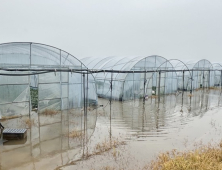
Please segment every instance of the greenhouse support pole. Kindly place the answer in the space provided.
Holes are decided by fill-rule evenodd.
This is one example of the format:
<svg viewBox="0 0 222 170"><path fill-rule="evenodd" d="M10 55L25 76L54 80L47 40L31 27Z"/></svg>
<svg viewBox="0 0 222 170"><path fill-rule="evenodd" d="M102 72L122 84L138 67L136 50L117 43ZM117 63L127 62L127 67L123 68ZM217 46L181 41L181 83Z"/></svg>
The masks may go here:
<svg viewBox="0 0 222 170"><path fill-rule="evenodd" d="M64 72L60 72L60 97L61 103L60 103L61 117L61 122L62 120L62 116L63 104L62 95L63 97L62 84L62 73ZM60 51L60 69L62 64L61 61L61 49Z"/></svg>
<svg viewBox="0 0 222 170"><path fill-rule="evenodd" d="M112 143L112 135L111 122L112 124L111 120L112 116L111 118L112 103L112 96L113 86L112 81L113 83L113 73L112 71L111 76L110 87L111 91L110 98L110 147Z"/></svg>
<svg viewBox="0 0 222 170"><path fill-rule="evenodd" d="M86 109L85 104L86 106L85 99L85 73L83 73L83 104L84 110L83 108L84 112L84 131L83 144L83 156L84 158L84 154L85 142L85 133L86 135L85 130L85 117Z"/></svg>
<svg viewBox="0 0 222 170"><path fill-rule="evenodd" d="M31 101L31 95L29 94L29 120L31 117L32 104ZM30 88L31 86L31 76L28 76L29 86L29 93L32 93L31 92ZM31 52L32 54L31 48L31 44L33 43L30 43L30 57L29 55L30 59L30 64L29 62L30 66L29 66L31 69ZM30 132L31 134L31 129Z"/></svg>
<svg viewBox="0 0 222 170"><path fill-rule="evenodd" d="M183 71L183 93L184 91L184 69Z"/></svg>
<svg viewBox="0 0 222 170"><path fill-rule="evenodd" d="M159 71L159 81L158 85L159 83L158 90L158 104L160 101L160 87L161 75L161 71Z"/></svg>
<svg viewBox="0 0 222 170"><path fill-rule="evenodd" d="M191 82L191 89L190 93L192 94L193 89L192 84L193 86L193 71L192 69Z"/></svg>
<svg viewBox="0 0 222 170"><path fill-rule="evenodd" d="M208 83L208 88L210 88L210 70L209 70Z"/></svg>
<svg viewBox="0 0 222 170"><path fill-rule="evenodd" d="M132 73L133 75L133 99L135 102L135 91L134 82L135 84L134 79L134 72Z"/></svg>
<svg viewBox="0 0 222 170"><path fill-rule="evenodd" d="M220 84L222 90L222 69L221 71L221 75L220 79L221 77Z"/></svg>
<svg viewBox="0 0 222 170"><path fill-rule="evenodd" d="M144 74L144 83L143 96L143 103L145 103L145 97L146 97L145 93L146 79L146 71Z"/></svg>
<svg viewBox="0 0 222 170"><path fill-rule="evenodd" d="M86 137L86 142L88 139L88 134L87 129L88 129L87 125L87 121L88 109L88 91L89 85L88 87L89 83L88 75L89 73L87 68L87 75L86 79L87 77L87 82L86 87L87 85L86 90L86 108L85 119L85 123ZM86 147L87 151L86 149L86 156L88 156L88 147ZM87 142L86 143L87 145Z"/></svg>
<svg viewBox="0 0 222 170"><path fill-rule="evenodd" d="M205 81L204 71L202 71L203 75L202 86L204 90L205 83L204 85Z"/></svg>

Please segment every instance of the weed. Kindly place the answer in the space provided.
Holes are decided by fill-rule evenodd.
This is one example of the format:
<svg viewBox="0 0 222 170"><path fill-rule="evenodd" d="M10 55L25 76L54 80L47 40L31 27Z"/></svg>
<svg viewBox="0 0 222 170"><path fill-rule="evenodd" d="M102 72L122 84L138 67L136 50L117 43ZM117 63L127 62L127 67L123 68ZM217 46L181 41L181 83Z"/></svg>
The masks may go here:
<svg viewBox="0 0 222 170"><path fill-rule="evenodd" d="M192 94L188 94L188 97L192 97L193 95Z"/></svg>
<svg viewBox="0 0 222 170"><path fill-rule="evenodd" d="M2 121L6 121L7 120L21 117L21 115L15 115L11 116L2 116L1 120L2 118Z"/></svg>
<svg viewBox="0 0 222 170"><path fill-rule="evenodd" d="M158 98L158 96L156 95L152 95L151 98Z"/></svg>
<svg viewBox="0 0 222 170"><path fill-rule="evenodd" d="M100 153L100 152L104 152L109 150L113 148L115 148L119 145L123 145L126 143L123 141L119 141L117 137L116 139L112 139L111 141L104 139L106 140L97 144L94 150Z"/></svg>
<svg viewBox="0 0 222 170"><path fill-rule="evenodd" d="M176 150L172 150L171 152L162 153L153 161L147 166L143 169L162 170L179 170L177 169L183 170L187 170L194 169L198 170L207 169L222 169L222 142L221 142L216 146L209 145L205 146L200 146L200 147L196 149L191 151L177 152Z"/></svg>
<svg viewBox="0 0 222 170"><path fill-rule="evenodd" d="M66 134L67 137L72 138L77 138L81 139L79 138L83 135L82 131L76 130L72 130L74 131L69 132L67 136Z"/></svg>
<svg viewBox="0 0 222 170"><path fill-rule="evenodd" d="M46 109L40 113L47 116L49 115L52 116L58 114L59 112L55 110L49 109Z"/></svg>
<svg viewBox="0 0 222 170"><path fill-rule="evenodd" d="M216 90L220 90L220 88L218 87L209 87L208 89Z"/></svg>
<svg viewBox="0 0 222 170"><path fill-rule="evenodd" d="M24 122L30 129L32 125L36 125L35 124L33 119L31 119L28 118L24 120Z"/></svg>
<svg viewBox="0 0 222 170"><path fill-rule="evenodd" d="M100 169L102 170L115 170L115 168L110 166L105 166Z"/></svg>

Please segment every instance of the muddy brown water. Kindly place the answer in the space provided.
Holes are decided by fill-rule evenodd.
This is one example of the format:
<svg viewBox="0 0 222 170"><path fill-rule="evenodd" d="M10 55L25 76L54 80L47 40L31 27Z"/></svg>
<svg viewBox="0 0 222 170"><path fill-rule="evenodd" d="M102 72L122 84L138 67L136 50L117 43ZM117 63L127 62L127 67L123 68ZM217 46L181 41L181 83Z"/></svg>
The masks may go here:
<svg viewBox="0 0 222 170"><path fill-rule="evenodd" d="M206 90L194 91L191 97L187 91L178 95L166 95L161 97L159 103L157 98L153 98L149 97L145 102L137 99L123 102L117 101L112 101L110 106L110 101L105 99L99 99L99 104L104 106L97 108L88 108L87 117L84 117L83 109L78 109L59 112L54 115L43 115L32 112L30 117L22 117L1 121L6 128L27 128L27 139L20 141L9 141L0 146L0 165L1 169L63 169L67 170L76 169L102 169L106 168L125 169L139 169L147 164L158 155L158 153L174 149L183 150L192 149L201 143L215 143L221 140L222 125L221 90ZM112 141L124 141L124 145L120 144L117 148L113 147L109 150L99 153L96 147L105 143L108 144Z"/></svg>

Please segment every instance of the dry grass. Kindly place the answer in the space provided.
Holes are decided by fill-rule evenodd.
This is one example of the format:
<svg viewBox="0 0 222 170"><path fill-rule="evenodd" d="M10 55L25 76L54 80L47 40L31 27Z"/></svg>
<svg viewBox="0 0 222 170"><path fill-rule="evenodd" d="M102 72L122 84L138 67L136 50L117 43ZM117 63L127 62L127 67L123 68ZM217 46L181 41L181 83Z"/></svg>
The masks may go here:
<svg viewBox="0 0 222 170"><path fill-rule="evenodd" d="M28 118L24 120L24 122L30 129L31 127L31 126L35 125L34 121L35 120L31 119Z"/></svg>
<svg viewBox="0 0 222 170"><path fill-rule="evenodd" d="M105 166L100 169L101 170L115 170L116 168L109 166Z"/></svg>
<svg viewBox="0 0 222 170"><path fill-rule="evenodd" d="M161 170L221 170L222 168L222 141L219 145L215 146L210 145L204 146L202 146L192 151L178 152L174 150L170 152L163 153L158 156L156 160L152 161L149 165L145 166L144 169Z"/></svg>
<svg viewBox="0 0 222 170"><path fill-rule="evenodd" d="M100 153L108 151L111 149L113 149L117 147L119 145L123 145L127 144L123 141L119 141L117 137L116 139L112 139L110 142L110 140L106 140L106 138L104 141L97 144L94 149L96 153Z"/></svg>
<svg viewBox="0 0 222 170"><path fill-rule="evenodd" d="M75 139L73 138L79 138L80 139L83 134L82 131L76 130L72 130L74 131L69 132L67 136L66 134L67 137Z"/></svg>
<svg viewBox="0 0 222 170"><path fill-rule="evenodd" d="M0 120L5 121L11 119L18 118L22 116L20 115L14 115L12 116L2 116L2 119Z"/></svg>
<svg viewBox="0 0 222 170"><path fill-rule="evenodd" d="M49 109L46 109L40 113L47 116L52 116L57 114L60 113L56 110Z"/></svg>
<svg viewBox="0 0 222 170"><path fill-rule="evenodd" d="M158 98L158 95L152 95L151 98Z"/></svg>
<svg viewBox="0 0 222 170"><path fill-rule="evenodd" d="M193 97L193 95L192 94L188 94L188 97Z"/></svg>
<svg viewBox="0 0 222 170"><path fill-rule="evenodd" d="M209 87L209 89L214 90L220 90L220 87Z"/></svg>

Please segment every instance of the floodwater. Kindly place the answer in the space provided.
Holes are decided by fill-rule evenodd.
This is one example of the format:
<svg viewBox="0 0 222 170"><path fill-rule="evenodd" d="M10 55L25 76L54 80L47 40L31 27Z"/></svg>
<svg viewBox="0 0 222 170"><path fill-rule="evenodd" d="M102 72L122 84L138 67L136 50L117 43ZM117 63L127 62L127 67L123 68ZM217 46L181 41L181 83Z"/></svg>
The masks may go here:
<svg viewBox="0 0 222 170"><path fill-rule="evenodd" d="M85 117L82 109L64 111L51 115L38 114L33 111L29 117L22 117L1 121L6 128L27 128L27 139L20 141L10 141L6 142L0 146L0 169L25 169L30 170L47 169L62 169L66 170L77 169L141 169L157 156L159 152L169 151L173 149L182 150L192 149L197 145L210 143L215 143L221 140L222 126L221 89L201 89L193 92L191 97L188 92L162 96L159 101L157 97L149 97L148 100L134 100L122 102L118 101L111 101L104 99L99 99L99 104L98 108L88 108ZM113 147L112 143L116 143L117 147Z"/></svg>

